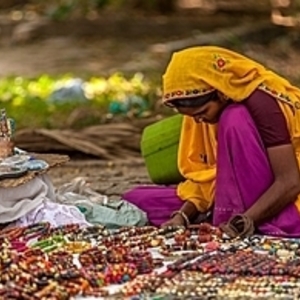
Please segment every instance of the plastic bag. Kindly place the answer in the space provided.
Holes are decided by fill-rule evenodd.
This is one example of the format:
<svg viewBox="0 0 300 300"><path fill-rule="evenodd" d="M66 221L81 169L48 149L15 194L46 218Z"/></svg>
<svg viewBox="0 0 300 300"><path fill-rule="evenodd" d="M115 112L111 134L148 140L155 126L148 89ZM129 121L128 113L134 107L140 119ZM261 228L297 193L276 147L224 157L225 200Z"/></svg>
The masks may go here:
<svg viewBox="0 0 300 300"><path fill-rule="evenodd" d="M78 177L69 183L62 185L56 192L56 201L63 204L76 205L85 215L87 221L93 224L100 224L105 226L110 229L114 229L125 226L145 226L148 222L146 213L141 210L134 205L124 200L119 200L109 201L108 197L96 192L89 187L84 178Z"/></svg>

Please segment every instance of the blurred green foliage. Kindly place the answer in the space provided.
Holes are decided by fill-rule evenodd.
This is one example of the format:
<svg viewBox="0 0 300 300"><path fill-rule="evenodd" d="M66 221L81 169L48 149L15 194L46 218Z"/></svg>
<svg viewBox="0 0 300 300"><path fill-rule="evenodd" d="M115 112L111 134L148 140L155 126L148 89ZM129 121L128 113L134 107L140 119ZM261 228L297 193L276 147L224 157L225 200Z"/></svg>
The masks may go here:
<svg viewBox="0 0 300 300"><path fill-rule="evenodd" d="M145 79L143 75L139 73L129 78L125 78L122 74L116 73L108 78L98 77L93 77L86 80L81 80L81 86L84 99L80 100L71 93L66 93L62 96L54 101L53 98L56 92L69 88L74 79L70 74L65 75L58 77L51 77L47 75L43 75L37 78L31 79L19 77L13 77L5 78L0 80L0 108L5 108L9 117L14 118L18 129L23 128L41 128L39 127L52 128L81 127L87 125L98 124L104 121L109 111L109 106L113 103L124 103L132 97L138 97L146 103L147 110L150 110L154 99L157 99L159 93L157 87L153 84ZM127 105L128 109L124 115L134 109ZM130 115L135 116L134 112Z"/></svg>

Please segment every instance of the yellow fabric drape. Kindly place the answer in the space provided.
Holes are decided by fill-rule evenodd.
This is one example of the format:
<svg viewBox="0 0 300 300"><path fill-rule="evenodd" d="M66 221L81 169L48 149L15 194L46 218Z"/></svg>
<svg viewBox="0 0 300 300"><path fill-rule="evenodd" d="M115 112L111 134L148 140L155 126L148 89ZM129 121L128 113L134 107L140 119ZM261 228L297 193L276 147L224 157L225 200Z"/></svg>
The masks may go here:
<svg viewBox="0 0 300 300"><path fill-rule="evenodd" d="M256 62L240 54L218 47L206 46L191 48L174 53L163 77L163 100L165 104L170 104L172 100L199 96L215 89L234 102L240 102L246 99L258 88L277 99L286 119L297 158L300 167L300 90L285 79ZM187 180L178 185L177 192L179 197L183 200L188 200L194 203L199 211L205 211L212 205L214 196L216 171L216 126L205 124L196 124L192 118L185 116L183 123L179 148L178 163L180 172ZM295 202L300 212L300 196Z"/></svg>

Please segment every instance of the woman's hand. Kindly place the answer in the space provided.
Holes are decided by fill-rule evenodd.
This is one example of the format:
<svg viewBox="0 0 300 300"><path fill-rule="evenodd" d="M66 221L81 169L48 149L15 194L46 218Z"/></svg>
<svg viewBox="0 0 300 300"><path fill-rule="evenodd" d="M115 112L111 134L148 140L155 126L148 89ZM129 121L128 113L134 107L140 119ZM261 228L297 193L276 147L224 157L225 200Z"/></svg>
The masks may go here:
<svg viewBox="0 0 300 300"><path fill-rule="evenodd" d="M185 221L183 217L179 214L176 214L175 216L166 222L161 225L161 227L174 226L185 226Z"/></svg>
<svg viewBox="0 0 300 300"><path fill-rule="evenodd" d="M172 226L188 226L191 221L192 221L197 217L198 213L196 206L191 202L187 201L185 201L180 210L175 212L173 212L173 216L171 216L169 220L161 225L161 227Z"/></svg>
<svg viewBox="0 0 300 300"><path fill-rule="evenodd" d="M258 225L267 220L269 220L276 216L288 205L294 202L300 192L300 174L296 156L292 145L288 144L269 148L267 150L270 163L274 176L274 182L262 195L244 214L245 215L253 220L256 225Z"/></svg>
<svg viewBox="0 0 300 300"><path fill-rule="evenodd" d="M238 238L236 237L244 238L253 235L255 230L254 224L253 220L248 217L244 215L235 215L226 223L220 225L220 229L227 235L231 238Z"/></svg>

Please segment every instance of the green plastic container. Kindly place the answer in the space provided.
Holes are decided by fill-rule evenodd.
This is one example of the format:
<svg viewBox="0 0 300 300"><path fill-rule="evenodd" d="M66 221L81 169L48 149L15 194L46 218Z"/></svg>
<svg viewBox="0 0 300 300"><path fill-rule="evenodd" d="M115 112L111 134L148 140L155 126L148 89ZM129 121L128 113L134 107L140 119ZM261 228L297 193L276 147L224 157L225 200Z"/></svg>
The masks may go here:
<svg viewBox="0 0 300 300"><path fill-rule="evenodd" d="M179 142L183 116L178 114L179 115L172 116L157 122L146 127L143 132L141 142L141 151L150 177L154 184L176 184L183 180L183 178L178 169L178 162L177 162Z"/></svg>

